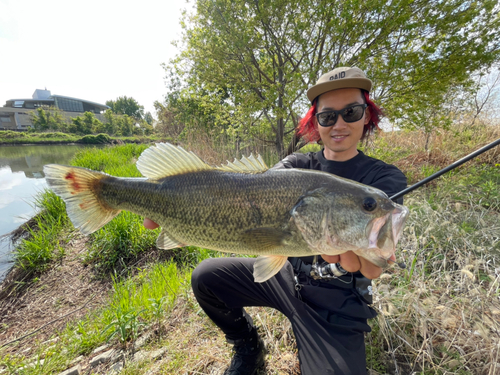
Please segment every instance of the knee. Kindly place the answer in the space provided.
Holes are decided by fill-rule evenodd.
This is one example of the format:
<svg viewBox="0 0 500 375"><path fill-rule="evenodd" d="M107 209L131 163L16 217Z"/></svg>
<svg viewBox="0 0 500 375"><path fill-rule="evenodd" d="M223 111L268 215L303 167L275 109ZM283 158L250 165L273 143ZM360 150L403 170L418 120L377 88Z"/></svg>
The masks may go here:
<svg viewBox="0 0 500 375"><path fill-rule="evenodd" d="M210 258L204 260L193 270L191 278L191 282L192 288L196 295L199 291L201 286L205 287L210 284L214 277L214 273L217 269L217 260L219 259L214 258Z"/></svg>

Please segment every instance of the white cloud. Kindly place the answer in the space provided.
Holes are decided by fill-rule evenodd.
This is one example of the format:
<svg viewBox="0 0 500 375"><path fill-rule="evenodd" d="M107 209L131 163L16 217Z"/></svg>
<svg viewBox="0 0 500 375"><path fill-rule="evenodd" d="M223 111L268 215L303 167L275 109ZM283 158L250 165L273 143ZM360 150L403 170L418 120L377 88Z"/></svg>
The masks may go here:
<svg viewBox="0 0 500 375"><path fill-rule="evenodd" d="M5 191L10 190L17 186L21 185L23 180L23 176L19 174L13 174L13 173L8 175L4 174L0 174L0 191ZM0 195L0 205L2 201L2 199L5 199L5 195ZM0 170L1 173L3 171L1 170Z"/></svg>

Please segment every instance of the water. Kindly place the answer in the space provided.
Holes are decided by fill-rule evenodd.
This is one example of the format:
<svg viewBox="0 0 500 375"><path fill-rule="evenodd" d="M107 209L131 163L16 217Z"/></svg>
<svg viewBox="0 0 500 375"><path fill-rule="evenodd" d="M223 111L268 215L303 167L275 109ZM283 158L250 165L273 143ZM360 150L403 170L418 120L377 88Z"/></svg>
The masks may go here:
<svg viewBox="0 0 500 375"><path fill-rule="evenodd" d="M36 211L33 205L35 195L47 187L43 170L43 166L50 163L69 164L70 160L79 149L90 146L76 145L0 145L0 236L10 232L17 228L32 217ZM10 241L0 239L0 280L1 282L12 265L12 250Z"/></svg>

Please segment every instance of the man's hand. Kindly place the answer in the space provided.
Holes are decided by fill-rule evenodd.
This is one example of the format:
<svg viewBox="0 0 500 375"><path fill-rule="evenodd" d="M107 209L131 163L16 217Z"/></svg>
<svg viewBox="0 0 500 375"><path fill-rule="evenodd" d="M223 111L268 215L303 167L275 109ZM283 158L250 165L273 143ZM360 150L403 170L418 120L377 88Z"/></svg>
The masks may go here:
<svg viewBox="0 0 500 375"><path fill-rule="evenodd" d="M340 263L343 269L349 272L355 272L360 271L366 278L371 279L375 279L379 277L382 272L382 268L377 266L365 259L356 255L356 254L351 251L338 255L320 255L324 260L330 263Z"/></svg>
<svg viewBox="0 0 500 375"><path fill-rule="evenodd" d="M144 227L148 229L155 229L159 227L159 225L151 220L147 218L145 218L143 222Z"/></svg>

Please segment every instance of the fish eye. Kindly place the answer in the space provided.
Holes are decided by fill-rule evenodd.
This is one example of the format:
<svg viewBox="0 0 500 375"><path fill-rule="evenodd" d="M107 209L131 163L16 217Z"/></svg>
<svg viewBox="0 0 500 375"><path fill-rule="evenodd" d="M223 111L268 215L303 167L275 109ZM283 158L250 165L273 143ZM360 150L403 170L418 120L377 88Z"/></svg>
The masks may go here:
<svg viewBox="0 0 500 375"><path fill-rule="evenodd" d="M377 208L377 203L375 199L372 197L366 197L363 201L363 208L367 211L371 212L372 211Z"/></svg>

